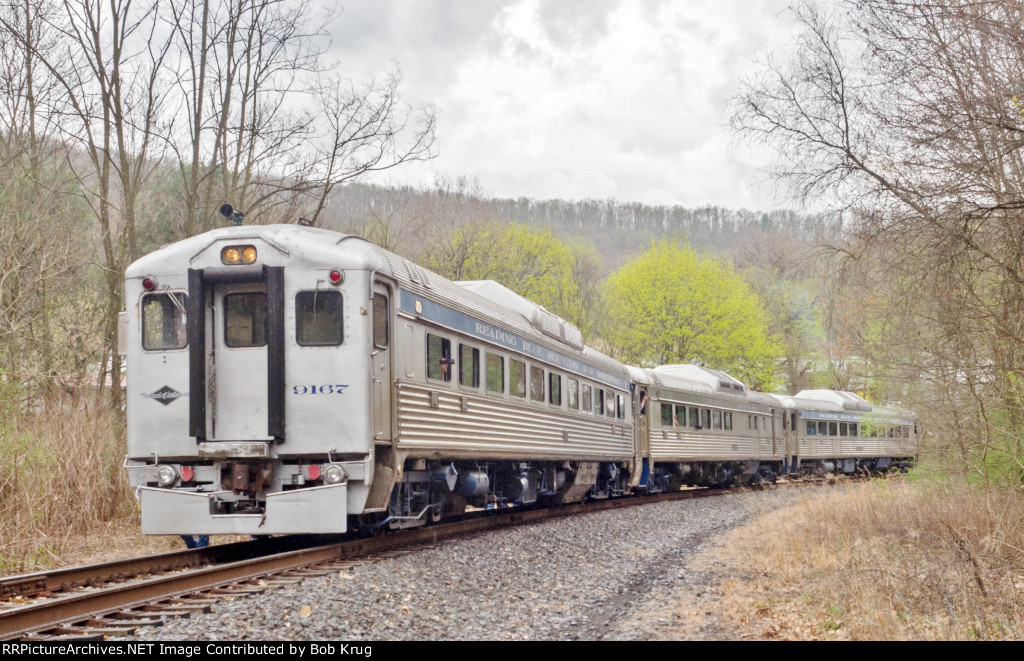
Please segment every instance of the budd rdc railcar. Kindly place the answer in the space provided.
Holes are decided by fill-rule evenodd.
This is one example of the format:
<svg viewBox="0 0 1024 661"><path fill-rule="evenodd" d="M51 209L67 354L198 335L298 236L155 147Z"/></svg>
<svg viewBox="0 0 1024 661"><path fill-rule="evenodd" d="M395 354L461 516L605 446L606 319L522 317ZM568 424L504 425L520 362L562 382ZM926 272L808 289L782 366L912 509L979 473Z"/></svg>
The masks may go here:
<svg viewBox="0 0 1024 661"><path fill-rule="evenodd" d="M155 534L341 533L353 528L400 528L421 525L476 507L556 503L663 490L775 479L782 474L861 471L906 465L916 452L916 423L911 416L878 412L854 394L801 393L791 398L754 393L724 373L695 365L630 368L584 345L578 328L492 281L453 283L356 237L296 224L223 228L167 246L135 262L127 269L121 333L127 373L128 472L141 504L143 533Z"/></svg>

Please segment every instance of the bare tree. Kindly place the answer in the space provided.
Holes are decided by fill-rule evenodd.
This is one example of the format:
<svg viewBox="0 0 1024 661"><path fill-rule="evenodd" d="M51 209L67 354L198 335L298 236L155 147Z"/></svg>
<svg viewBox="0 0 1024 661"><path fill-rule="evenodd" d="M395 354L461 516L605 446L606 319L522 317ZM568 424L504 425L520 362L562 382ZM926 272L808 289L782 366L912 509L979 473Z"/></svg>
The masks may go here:
<svg viewBox="0 0 1024 661"><path fill-rule="evenodd" d="M1024 8L1018 3L995 2L849 0L837 11L806 2L796 12L805 29L794 58L786 64L770 63L763 74L745 85L734 105L733 124L743 135L775 145L781 158L777 173L801 199L836 203L843 211L847 232L844 243L835 245L858 279L846 281L873 295L863 311L873 322L858 343L860 352L874 354L873 369L888 368L890 377L909 384L932 379L937 411L949 393L977 424L969 429L943 421L942 429L961 429L982 439L979 453L986 456L1004 438L1023 429L1020 374L1024 364L1024 193L1024 129L1018 96L1024 88ZM1023 452L1013 459L1024 473Z"/></svg>
<svg viewBox="0 0 1024 661"><path fill-rule="evenodd" d="M343 81L334 76L326 76L314 94L321 134L314 142L315 156L314 176L319 183L316 189L316 206L311 219L314 224L318 223L331 193L337 186L375 172L383 171L408 162L427 160L435 157L435 116L433 107L424 106L415 114L411 108L401 106L398 88L401 78L399 72L392 71L379 78L373 78L361 88L357 88L349 81Z"/></svg>

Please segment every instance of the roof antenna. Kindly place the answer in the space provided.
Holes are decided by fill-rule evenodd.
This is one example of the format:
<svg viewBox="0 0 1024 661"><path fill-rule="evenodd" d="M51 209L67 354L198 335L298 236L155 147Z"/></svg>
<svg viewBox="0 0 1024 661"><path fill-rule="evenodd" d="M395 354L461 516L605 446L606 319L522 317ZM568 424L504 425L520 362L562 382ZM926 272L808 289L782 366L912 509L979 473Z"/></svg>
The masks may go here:
<svg viewBox="0 0 1024 661"><path fill-rule="evenodd" d="M239 226L243 224L244 212L240 210L235 210L230 204L224 203L219 209L220 214L227 219L232 221L235 226Z"/></svg>

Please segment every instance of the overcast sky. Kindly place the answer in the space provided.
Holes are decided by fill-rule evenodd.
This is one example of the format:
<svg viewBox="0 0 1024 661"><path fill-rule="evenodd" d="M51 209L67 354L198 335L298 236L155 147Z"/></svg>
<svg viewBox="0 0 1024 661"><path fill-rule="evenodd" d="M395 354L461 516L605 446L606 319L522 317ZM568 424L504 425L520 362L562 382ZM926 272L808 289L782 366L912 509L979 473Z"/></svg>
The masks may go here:
<svg viewBox="0 0 1024 661"><path fill-rule="evenodd" d="M591 198L689 206L712 204L731 208L768 209L786 206L759 172L767 156L736 142L727 127L727 105L740 79L770 52L785 53L796 31L784 0L342 0L342 14L333 26L333 52L346 75L356 80L395 65L403 73L401 92L404 103L432 103L438 111L439 158L426 164L405 166L374 178L375 183L428 184L435 174L477 176L483 189L494 196L574 199Z"/></svg>

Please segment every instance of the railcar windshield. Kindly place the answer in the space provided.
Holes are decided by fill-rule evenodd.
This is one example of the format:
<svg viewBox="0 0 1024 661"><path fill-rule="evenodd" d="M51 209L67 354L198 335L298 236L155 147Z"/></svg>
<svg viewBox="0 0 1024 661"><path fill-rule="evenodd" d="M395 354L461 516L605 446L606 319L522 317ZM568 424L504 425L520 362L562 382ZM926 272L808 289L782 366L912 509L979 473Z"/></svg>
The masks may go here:
<svg viewBox="0 0 1024 661"><path fill-rule="evenodd" d="M342 294L337 291L304 291L296 294L296 336L298 344L305 346L317 346L340 345L343 340Z"/></svg>
<svg viewBox="0 0 1024 661"><path fill-rule="evenodd" d="M158 350L181 349L187 346L185 306L187 295L183 293L161 293L157 294L145 294L142 299L142 338L143 348L147 350Z"/></svg>

